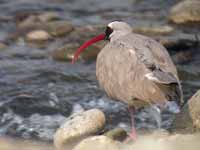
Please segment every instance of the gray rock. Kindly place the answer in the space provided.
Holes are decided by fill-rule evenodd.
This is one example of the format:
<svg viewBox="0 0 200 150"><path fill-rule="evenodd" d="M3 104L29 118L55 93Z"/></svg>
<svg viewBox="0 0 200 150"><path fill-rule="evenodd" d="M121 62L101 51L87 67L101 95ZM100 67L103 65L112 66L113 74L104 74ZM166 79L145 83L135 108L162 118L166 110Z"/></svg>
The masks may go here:
<svg viewBox="0 0 200 150"><path fill-rule="evenodd" d="M93 135L99 131L104 127L105 121L105 117L103 112L97 109L92 109L84 112L78 113L77 113L69 117L66 121L56 132L54 136L54 144L57 149L64 147L71 148L75 145L81 140L91 135Z"/></svg>
<svg viewBox="0 0 200 150"><path fill-rule="evenodd" d="M53 36L63 36L69 34L74 29L72 25L69 21L51 21L53 22L48 22L47 27L48 32Z"/></svg>
<svg viewBox="0 0 200 150"><path fill-rule="evenodd" d="M72 150L95 150L93 149L98 150L119 150L120 148L120 143L113 140L105 136L92 136L94 137L90 137L83 140Z"/></svg>
<svg viewBox="0 0 200 150"><path fill-rule="evenodd" d="M183 108L180 114L176 115L176 116L175 120L173 124L172 131L177 132L186 133L190 133L200 131L200 90L194 94L188 102Z"/></svg>
<svg viewBox="0 0 200 150"><path fill-rule="evenodd" d="M200 22L200 1L196 0L184 0L186 1L182 1L176 5L172 7L170 14L170 15L169 19L178 24L192 22Z"/></svg>

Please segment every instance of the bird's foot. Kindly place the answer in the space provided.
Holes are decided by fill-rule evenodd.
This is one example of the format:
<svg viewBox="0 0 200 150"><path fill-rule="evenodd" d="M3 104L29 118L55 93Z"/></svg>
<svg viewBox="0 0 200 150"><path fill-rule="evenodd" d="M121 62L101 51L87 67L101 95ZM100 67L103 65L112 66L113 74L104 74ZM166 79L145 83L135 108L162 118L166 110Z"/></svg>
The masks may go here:
<svg viewBox="0 0 200 150"><path fill-rule="evenodd" d="M132 132L128 134L130 139L132 139L134 142L137 138L137 136L135 130L135 129L131 131Z"/></svg>
<svg viewBox="0 0 200 150"><path fill-rule="evenodd" d="M125 139L125 143L130 142L130 141L135 142L137 138L137 135L135 129L131 129L133 130L127 135L129 136Z"/></svg>

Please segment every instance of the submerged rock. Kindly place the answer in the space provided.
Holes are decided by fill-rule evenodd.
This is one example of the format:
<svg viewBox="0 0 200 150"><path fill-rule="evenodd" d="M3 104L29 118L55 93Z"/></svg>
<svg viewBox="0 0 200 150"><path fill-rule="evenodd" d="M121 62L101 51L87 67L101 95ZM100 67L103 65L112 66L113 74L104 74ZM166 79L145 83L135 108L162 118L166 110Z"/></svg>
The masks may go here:
<svg viewBox="0 0 200 150"><path fill-rule="evenodd" d="M46 31L42 30L35 30L30 32L26 35L26 39L29 41L46 41L50 39L51 39L51 37Z"/></svg>
<svg viewBox="0 0 200 150"><path fill-rule="evenodd" d="M73 31L74 28L73 28L72 24L68 21L51 21L53 22L48 22L47 27L48 32L53 36L62 36L66 35L72 31Z"/></svg>
<svg viewBox="0 0 200 150"><path fill-rule="evenodd" d="M0 50L2 50L6 48L8 46L2 42L0 42Z"/></svg>
<svg viewBox="0 0 200 150"><path fill-rule="evenodd" d="M60 18L59 19L59 14L55 12L45 12L39 15L38 16L39 20L42 22L47 22L55 20L59 20Z"/></svg>
<svg viewBox="0 0 200 150"><path fill-rule="evenodd" d="M104 127L105 123L105 117L103 112L97 109L93 109L83 112L77 113L69 117L66 121L56 132L54 136L54 144L57 149L64 147L71 148L81 140L91 135L93 135L99 131Z"/></svg>
<svg viewBox="0 0 200 150"><path fill-rule="evenodd" d="M176 23L181 24L181 23L196 22L200 22L200 1L198 0L184 0L186 1L182 1L173 7L172 7L170 16L170 20L171 20Z"/></svg>
<svg viewBox="0 0 200 150"><path fill-rule="evenodd" d="M71 61L75 52L80 45L81 44L75 43L71 44L70 42L69 44L67 44L53 51L52 50L51 56L52 56L54 60L63 61ZM96 43L89 47L83 52L85 53L81 53L79 57L80 59L89 60L95 60L98 54L103 47L104 47L105 43L103 42L98 42L100 43Z"/></svg>
<svg viewBox="0 0 200 150"><path fill-rule="evenodd" d="M55 50L51 52L51 55L54 60L63 61L68 61L72 60L73 56L74 53L77 48L78 48L79 44L78 43L74 43L72 44L67 44L63 46L62 47Z"/></svg>
<svg viewBox="0 0 200 150"><path fill-rule="evenodd" d="M22 20L20 19L15 23L17 23L17 27L20 29L29 28L38 28L42 27L42 25L40 21L38 20L37 16L33 15L31 15Z"/></svg>
<svg viewBox="0 0 200 150"><path fill-rule="evenodd" d="M174 122L173 125L172 131L177 132L185 133L189 133L193 132L200 131L200 91L199 89L191 98L188 102L183 108L180 114L177 114Z"/></svg>
<svg viewBox="0 0 200 150"><path fill-rule="evenodd" d="M134 28L133 30L134 32L148 35L150 34L151 36L151 34L154 35L164 35L172 33L174 30L175 29L171 26L167 25L162 25L164 26L154 26L144 27Z"/></svg>
<svg viewBox="0 0 200 150"><path fill-rule="evenodd" d="M98 150L120 150L120 143L113 140L105 136L92 136L94 137L90 137L83 140L72 150L95 150L93 149Z"/></svg>
<svg viewBox="0 0 200 150"><path fill-rule="evenodd" d="M60 20L58 13L52 12L46 12L42 13L35 13L25 14L23 13L15 17L16 25L16 31L9 34L8 39L14 40L19 38L20 37L24 37L26 34L28 38L28 40L35 40L47 40L51 37L54 38L67 35L68 34L74 29L73 25L69 21L65 20ZM37 35L36 36L32 36L35 34ZM35 32L36 31L41 31L39 32ZM32 33L34 30L34 34ZM46 32L45 34L43 33ZM28 36L27 34L28 32Z"/></svg>
<svg viewBox="0 0 200 150"><path fill-rule="evenodd" d="M186 33L181 33L183 32L176 33L175 31L175 33L165 36L160 36L154 37L154 38L168 49L179 50L190 49L188 48L194 47L198 44L198 40L199 36L197 33L197 35Z"/></svg>
<svg viewBox="0 0 200 150"><path fill-rule="evenodd" d="M174 63L179 64L186 63L192 60L194 53L194 51L190 50L186 51L181 51L176 53L173 57Z"/></svg>
<svg viewBox="0 0 200 150"><path fill-rule="evenodd" d="M47 23L51 21L58 20L60 19L58 13L54 12L48 12L38 13L34 12L30 13L24 12L22 12L20 13L15 16L15 20L18 28L39 28L45 25L45 23Z"/></svg>

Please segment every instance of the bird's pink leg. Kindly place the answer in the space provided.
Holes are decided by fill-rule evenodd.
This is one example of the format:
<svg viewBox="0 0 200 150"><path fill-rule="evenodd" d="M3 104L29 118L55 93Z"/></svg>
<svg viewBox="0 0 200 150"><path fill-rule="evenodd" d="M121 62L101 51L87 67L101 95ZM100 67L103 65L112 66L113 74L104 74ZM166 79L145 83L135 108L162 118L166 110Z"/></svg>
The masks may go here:
<svg viewBox="0 0 200 150"><path fill-rule="evenodd" d="M135 108L130 106L128 108L130 114L131 120L131 129L132 127L130 134L129 132L129 136L134 142L136 140L137 136L136 131L134 118Z"/></svg>

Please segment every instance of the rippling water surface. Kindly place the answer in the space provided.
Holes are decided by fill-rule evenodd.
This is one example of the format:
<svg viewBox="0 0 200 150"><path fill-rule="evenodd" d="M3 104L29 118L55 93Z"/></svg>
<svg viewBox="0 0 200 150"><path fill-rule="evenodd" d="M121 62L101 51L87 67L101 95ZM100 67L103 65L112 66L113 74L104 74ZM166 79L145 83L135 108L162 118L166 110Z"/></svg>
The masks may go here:
<svg viewBox="0 0 200 150"><path fill-rule="evenodd" d="M73 113L84 109L99 108L103 110L107 116L107 124L106 129L112 128L118 126L126 127L129 126L129 117L125 105L118 102L107 100L109 99L99 87L95 75L95 62L89 63L80 62L74 65L67 62L59 62L54 60L48 55L49 49L44 49L29 47L23 40L9 44L5 50L0 50L0 135L10 135L27 138L38 138L44 140L51 140L54 132L67 116ZM69 20L75 25L79 26L89 24L107 24L109 21L122 19L136 26L155 23L160 24L166 22L166 18L169 8L177 1L165 0L124 0L123 2L120 0L60 0L15 0L0 0L0 41L4 40L8 33L15 31L15 24L13 18L17 12L26 12L35 11L39 12L48 11L54 11L59 13L61 18ZM190 62L183 64L177 64L180 72L183 83L184 94L186 99L192 95L200 86L199 76L200 72L199 66L200 62L198 50ZM146 109L137 114L136 119L138 128L148 128L152 129L156 128L156 123L148 113L150 110ZM171 115L168 113L164 113L162 127L169 128L171 121ZM43 57L35 57L39 52Z"/></svg>

